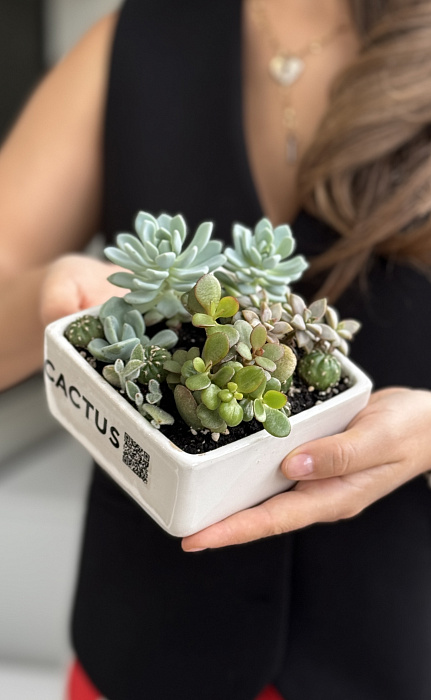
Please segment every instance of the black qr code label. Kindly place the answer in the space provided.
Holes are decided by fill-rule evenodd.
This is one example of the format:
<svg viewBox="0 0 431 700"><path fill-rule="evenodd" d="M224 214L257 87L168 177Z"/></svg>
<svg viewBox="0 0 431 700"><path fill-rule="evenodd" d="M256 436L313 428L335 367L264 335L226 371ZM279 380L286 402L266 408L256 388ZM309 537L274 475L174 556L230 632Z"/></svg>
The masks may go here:
<svg viewBox="0 0 431 700"><path fill-rule="evenodd" d="M124 437L123 455L122 458L124 463L146 484L148 485L150 457L148 453L125 432Z"/></svg>

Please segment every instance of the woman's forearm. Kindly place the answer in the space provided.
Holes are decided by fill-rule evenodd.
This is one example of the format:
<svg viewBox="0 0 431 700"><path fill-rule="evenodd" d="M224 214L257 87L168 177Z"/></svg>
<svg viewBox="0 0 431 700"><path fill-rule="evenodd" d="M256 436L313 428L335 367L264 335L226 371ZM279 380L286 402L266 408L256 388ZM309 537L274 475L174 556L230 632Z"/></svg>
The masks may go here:
<svg viewBox="0 0 431 700"><path fill-rule="evenodd" d="M31 375L41 368L43 359L43 333L44 329L40 312L40 293L46 273L45 266L0 280L0 390L6 389Z"/></svg>

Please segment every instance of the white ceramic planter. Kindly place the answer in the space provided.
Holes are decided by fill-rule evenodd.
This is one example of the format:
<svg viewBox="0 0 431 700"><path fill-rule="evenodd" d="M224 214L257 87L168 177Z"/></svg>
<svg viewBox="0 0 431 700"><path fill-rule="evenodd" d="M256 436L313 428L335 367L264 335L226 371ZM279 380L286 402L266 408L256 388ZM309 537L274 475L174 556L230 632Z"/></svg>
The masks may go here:
<svg viewBox="0 0 431 700"><path fill-rule="evenodd" d="M293 449L307 441L343 431L351 420L367 403L371 389L370 379L350 361L340 357L345 372L352 380L353 386L336 397L291 418L292 430L289 437L282 439L273 437L264 431L201 455L192 455L182 451L151 425L97 373L66 339L63 334L70 322L84 313L80 312L48 325L45 337L45 380L49 408L62 425L84 445L93 457L124 490L166 531L175 536L189 535L240 510L256 504L286 489L294 483L286 481L279 468L282 458ZM85 312L97 315L98 307Z"/></svg>

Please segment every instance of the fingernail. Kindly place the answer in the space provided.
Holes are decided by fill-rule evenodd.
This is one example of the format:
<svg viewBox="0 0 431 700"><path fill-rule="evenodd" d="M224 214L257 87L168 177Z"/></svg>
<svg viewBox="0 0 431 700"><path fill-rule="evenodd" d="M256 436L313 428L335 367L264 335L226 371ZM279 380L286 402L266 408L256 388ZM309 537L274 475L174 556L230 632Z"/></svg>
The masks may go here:
<svg viewBox="0 0 431 700"><path fill-rule="evenodd" d="M284 470L287 476L291 478L298 478L309 475L313 472L314 464L314 460L310 455L304 454L299 454L288 459L284 463Z"/></svg>
<svg viewBox="0 0 431 700"><path fill-rule="evenodd" d="M203 551L208 548L190 548L192 549L187 549L184 551L189 552L196 552Z"/></svg>

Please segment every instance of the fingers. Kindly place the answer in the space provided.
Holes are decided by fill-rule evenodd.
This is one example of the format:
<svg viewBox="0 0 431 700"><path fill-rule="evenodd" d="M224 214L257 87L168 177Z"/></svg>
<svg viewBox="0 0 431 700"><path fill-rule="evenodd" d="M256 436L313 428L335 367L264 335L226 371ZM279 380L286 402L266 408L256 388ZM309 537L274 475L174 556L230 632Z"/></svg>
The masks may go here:
<svg viewBox="0 0 431 700"><path fill-rule="evenodd" d="M298 520L299 504L295 512L291 502L302 501L307 497L302 494L288 494L284 493L274 497L260 505L240 512L193 535L183 539L182 546L185 551L194 551L204 548L215 548L244 543L301 527L300 521Z"/></svg>
<svg viewBox="0 0 431 700"><path fill-rule="evenodd" d="M40 312L41 319L44 326L57 319L75 312L80 309L79 305L80 297L79 290L73 278L59 275L54 271L50 271L47 276L41 291Z"/></svg>
<svg viewBox="0 0 431 700"><path fill-rule="evenodd" d="M288 455L283 461L281 467L284 474L287 478L298 480L323 479L355 473L362 470L393 462L395 457L391 447L396 450L396 441L389 440L389 435L392 431L392 427L379 424L379 431L369 421L359 424L343 433L313 441L301 446Z"/></svg>
<svg viewBox="0 0 431 700"><path fill-rule="evenodd" d="M340 479L330 479L326 481L312 482L300 485L300 489L280 494L257 506L240 512L195 534L183 539L182 544L183 550L189 552L241 544L267 537L303 528L317 522L332 522L339 519L353 517L361 511L364 504L359 503L357 492L353 489L348 489Z"/></svg>

